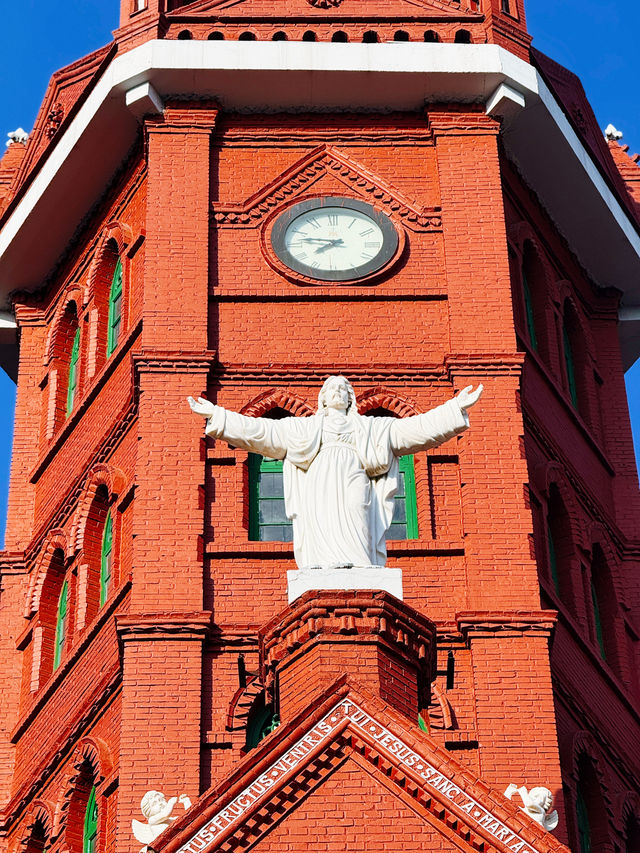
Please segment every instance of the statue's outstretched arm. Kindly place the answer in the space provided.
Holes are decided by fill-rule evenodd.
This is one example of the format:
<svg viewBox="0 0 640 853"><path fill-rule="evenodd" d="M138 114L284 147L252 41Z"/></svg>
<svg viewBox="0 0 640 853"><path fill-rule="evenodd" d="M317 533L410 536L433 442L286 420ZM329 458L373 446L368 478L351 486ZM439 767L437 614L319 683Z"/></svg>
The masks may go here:
<svg viewBox="0 0 640 853"><path fill-rule="evenodd" d="M390 439L392 450L396 456L406 455L438 446L468 428L470 423L466 410L476 403L482 393L482 384L474 391L471 385L461 391L458 395L440 406L423 414L394 420L390 429Z"/></svg>
<svg viewBox="0 0 640 853"><path fill-rule="evenodd" d="M286 455L288 432L286 420L278 421L265 418L248 417L225 409L202 398L195 399L189 396L188 401L193 412L207 419L205 433L213 438L225 440L234 447L267 456L276 459L284 459Z"/></svg>

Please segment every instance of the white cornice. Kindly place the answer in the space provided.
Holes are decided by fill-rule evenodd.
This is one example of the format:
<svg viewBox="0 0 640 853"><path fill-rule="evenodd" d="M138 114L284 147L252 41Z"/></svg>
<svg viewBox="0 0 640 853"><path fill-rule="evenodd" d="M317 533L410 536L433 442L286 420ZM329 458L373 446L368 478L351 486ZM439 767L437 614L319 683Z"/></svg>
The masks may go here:
<svg viewBox="0 0 640 853"><path fill-rule="evenodd" d="M419 44L359 44L288 42L223 42L162 40L147 42L113 60L47 158L0 232L0 308L7 305L7 295L14 289L37 289L45 280L95 202L99 199L137 137L139 126L135 111L126 107L126 92L148 83L161 99L177 95L214 98L225 109L267 111L305 110L338 111L420 110L426 102L490 102L492 112L505 113L503 138L506 149L595 280L602 286L614 285L625 292L625 305L640 305L640 235L570 125L561 108L534 68L497 45ZM495 97L500 85L512 98Z"/></svg>

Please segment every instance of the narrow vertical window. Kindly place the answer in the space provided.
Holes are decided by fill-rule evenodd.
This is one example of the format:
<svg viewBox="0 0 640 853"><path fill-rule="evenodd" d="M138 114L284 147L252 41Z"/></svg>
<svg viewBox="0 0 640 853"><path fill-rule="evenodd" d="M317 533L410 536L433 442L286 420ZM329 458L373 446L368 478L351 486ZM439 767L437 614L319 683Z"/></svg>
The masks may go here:
<svg viewBox="0 0 640 853"><path fill-rule="evenodd" d="M95 785L91 790L87 804L85 815L83 833L83 853L95 853L96 849L97 834L98 814Z"/></svg>
<svg viewBox="0 0 640 853"><path fill-rule="evenodd" d="M560 596L560 589L558 569L557 553L552 528L549 519L547 519L547 534L548 556L550 573L556 593Z"/></svg>
<svg viewBox="0 0 640 853"><path fill-rule="evenodd" d="M100 607L103 606L108 597L111 580L112 572L113 535L112 534L112 517L109 511L105 522L102 542L101 557L100 590Z"/></svg>
<svg viewBox="0 0 640 853"><path fill-rule="evenodd" d="M66 580L62 587L58 601L56 628L54 646L54 657L53 668L55 672L60 663L65 644L67 631L68 607L68 585Z"/></svg>
<svg viewBox="0 0 640 853"><path fill-rule="evenodd" d="M563 328L563 345L565 365L570 396L574 407L578 409L578 398L576 380L574 356L570 338L566 325Z"/></svg>
<svg viewBox="0 0 640 853"><path fill-rule="evenodd" d="M122 316L122 288L123 272L121 260L118 258L114 272L109 298L108 337L107 358L115 351L120 335Z"/></svg>
<svg viewBox="0 0 640 853"><path fill-rule="evenodd" d="M252 541L292 541L293 536L292 523L287 517L285 511L283 476L283 461L267 459L255 454L249 454L249 536Z"/></svg>
<svg viewBox="0 0 640 853"><path fill-rule="evenodd" d="M72 411L76 394L78 378L78 366L80 347L80 329L79 326L75 333L72 347L68 375L66 412L67 418Z"/></svg>
<svg viewBox="0 0 640 853"><path fill-rule="evenodd" d="M537 336L535 328L534 313L531 292L524 269L522 270L522 281L526 318L527 329L532 349L537 352L538 348Z"/></svg>
<svg viewBox="0 0 640 853"><path fill-rule="evenodd" d="M416 495L414 457L410 455L399 458L399 483L398 490L394 498L394 510L391 524L386 536L387 540L395 540L418 539L417 506Z"/></svg>
<svg viewBox="0 0 640 853"><path fill-rule="evenodd" d="M588 812L586 803L582 791L580 784L577 789L576 804L576 813L578 829L579 843L579 853L591 853L591 837Z"/></svg>
<svg viewBox="0 0 640 853"><path fill-rule="evenodd" d="M594 624L595 632L601 658L606 661L606 652L602 627L601 613L596 588L593 579L591 582L591 594L593 610Z"/></svg>

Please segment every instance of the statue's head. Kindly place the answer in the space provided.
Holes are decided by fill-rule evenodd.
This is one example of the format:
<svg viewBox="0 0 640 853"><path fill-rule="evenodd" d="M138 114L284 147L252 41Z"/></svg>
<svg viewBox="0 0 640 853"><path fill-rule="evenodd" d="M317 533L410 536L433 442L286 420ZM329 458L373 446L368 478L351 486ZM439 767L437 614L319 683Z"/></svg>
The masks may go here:
<svg viewBox="0 0 640 853"><path fill-rule="evenodd" d="M141 801L141 812L147 820L162 811L167 805L167 801L162 792L151 790L145 794Z"/></svg>
<svg viewBox="0 0 640 853"><path fill-rule="evenodd" d="M325 414L332 408L340 410L344 410L347 415L352 415L357 414L357 407L354 389L346 378L338 375L339 376L331 376L326 379L320 391L318 398L318 413Z"/></svg>
<svg viewBox="0 0 640 853"><path fill-rule="evenodd" d="M533 787L529 792L529 797L533 804L537 806L545 812L548 812L552 805L553 799L552 793L547 787Z"/></svg>

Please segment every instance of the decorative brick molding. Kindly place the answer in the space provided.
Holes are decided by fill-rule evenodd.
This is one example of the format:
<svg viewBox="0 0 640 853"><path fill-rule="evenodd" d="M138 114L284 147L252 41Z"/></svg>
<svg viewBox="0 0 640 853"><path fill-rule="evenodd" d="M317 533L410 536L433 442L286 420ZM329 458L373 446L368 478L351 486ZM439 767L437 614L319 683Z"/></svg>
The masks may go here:
<svg viewBox="0 0 640 853"><path fill-rule="evenodd" d="M399 704L407 713L416 715L419 707L428 707L430 686L435 676L435 656L436 628L432 622L389 593L378 591L309 591L269 623L260 632L260 657L261 679L269 696L282 708L296 705L298 698L287 694L289 684L292 692L299 686L296 674L299 667L307 668L315 664L315 669L308 669L305 690L316 691L352 668L353 660L358 660L357 674L390 702Z"/></svg>
<svg viewBox="0 0 640 853"><path fill-rule="evenodd" d="M553 632L557 619L556 611L547 610L543 611L502 612L470 612L457 614L457 621L460 632L466 637L513 636L528 633L545 634L550 637Z"/></svg>
<svg viewBox="0 0 640 853"><path fill-rule="evenodd" d="M204 639L211 629L211 612L206 610L201 612L182 613L120 614L116 614L116 626L120 642L160 639L187 640Z"/></svg>

